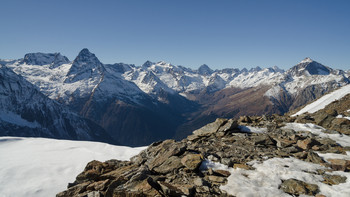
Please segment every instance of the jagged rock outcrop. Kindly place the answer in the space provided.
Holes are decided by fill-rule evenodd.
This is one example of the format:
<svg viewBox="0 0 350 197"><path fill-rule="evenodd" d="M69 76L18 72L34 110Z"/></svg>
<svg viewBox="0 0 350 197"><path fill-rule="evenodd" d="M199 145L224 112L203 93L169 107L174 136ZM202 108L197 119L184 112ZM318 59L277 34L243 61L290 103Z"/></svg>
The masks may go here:
<svg viewBox="0 0 350 197"><path fill-rule="evenodd" d="M283 158L293 157L303 161L321 165L327 167L327 171L320 170L315 173L324 177L324 184L338 184L345 181L346 177L329 175L328 171L348 171L350 162L342 159L325 161L317 153L336 153L343 154L350 148L341 146L331 139L322 137L303 131L296 131L284 126L294 118L283 116L275 115L271 116L262 116L242 117L238 120L230 119L219 119L199 129L182 141L168 140L156 142L152 144L145 150L128 161L109 160L105 162L93 161L88 164L83 172L78 175L74 183L70 183L67 190L57 194L57 197L74 196L204 196L231 196L219 188L227 183L230 172L226 170L213 169L206 164L208 160L221 163L233 168L241 168L245 170L256 170L251 165L250 161L264 161L274 157ZM319 186L297 179L281 180L280 190L293 195L313 195L320 194ZM265 128L265 132L254 133L246 130L253 127Z"/></svg>

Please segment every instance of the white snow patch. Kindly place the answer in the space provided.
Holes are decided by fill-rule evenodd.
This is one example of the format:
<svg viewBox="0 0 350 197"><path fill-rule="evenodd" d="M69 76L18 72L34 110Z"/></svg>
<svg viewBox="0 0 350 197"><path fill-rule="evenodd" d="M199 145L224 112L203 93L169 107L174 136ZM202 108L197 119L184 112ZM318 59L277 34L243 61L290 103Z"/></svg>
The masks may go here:
<svg viewBox="0 0 350 197"><path fill-rule="evenodd" d="M0 197L21 197L34 196L39 197L54 196L58 193L66 189L69 182L73 182L78 174L82 172L87 163L93 160L105 161L111 159L127 160L147 147L133 148L120 146L116 146L103 143L93 142L79 141L59 140L40 138L4 137L0 137L0 166Z"/></svg>
<svg viewBox="0 0 350 197"><path fill-rule="evenodd" d="M323 179L321 175L316 175L308 172L316 172L317 169L324 169L326 168L320 165L302 161L295 158L273 158L263 162L253 161L248 163L257 170L232 169L230 177L228 179L228 184L220 187L222 189L235 196L290 196L277 189L282 182L281 180L286 180L292 178L297 179L312 184L317 184L320 189L320 193L329 196L350 196L350 183L349 179L346 183L332 186L321 183ZM345 176L349 178L350 173L341 172L340 175Z"/></svg>
<svg viewBox="0 0 350 197"><path fill-rule="evenodd" d="M282 90L280 86L276 85L278 86L275 86L271 88L267 91L266 91L264 95L268 97L272 97L277 99L278 98L280 97L280 94Z"/></svg>
<svg viewBox="0 0 350 197"><path fill-rule="evenodd" d="M282 128L287 129L292 129L296 131L308 131L314 134L324 138L329 138L335 141L342 146L350 146L350 137L346 135L340 134L332 134L324 133L325 129L323 127L313 124L309 123L305 124L299 123L287 123L285 127Z"/></svg>
<svg viewBox="0 0 350 197"><path fill-rule="evenodd" d="M317 152L317 154L325 160L328 161L330 159L339 159L350 160L350 152L346 152L346 154L342 154L328 153L323 153Z"/></svg>
<svg viewBox="0 0 350 197"><path fill-rule="evenodd" d="M344 116L340 114L335 118L344 118L350 120L350 117L348 117Z"/></svg>
<svg viewBox="0 0 350 197"><path fill-rule="evenodd" d="M245 126L240 125L238 128L242 131L244 132L253 133L263 133L267 132L267 128L261 128L257 127Z"/></svg>
<svg viewBox="0 0 350 197"><path fill-rule="evenodd" d="M240 197L258 197L281 196L291 196L278 189L281 183L282 185L282 180L286 180L292 178L297 179L312 184L319 185L320 193L329 196L340 196L344 197L350 195L350 173L344 172L334 172L329 174L336 174L347 177L347 181L341 184L332 186L322 183L323 179L322 175L313 174L318 169L325 169L325 167L320 165L299 160L291 157L292 158L273 158L262 162L256 161L249 162L248 164L255 168L255 170L247 170L239 168L233 169L222 164L213 162L209 160L203 161L200 170L207 170L208 168L226 170L232 174L228 178L227 184L220 187L223 190L232 195Z"/></svg>
<svg viewBox="0 0 350 197"><path fill-rule="evenodd" d="M307 112L309 113L313 113L324 108L328 105L334 101L338 100L350 93L350 84L328 94L323 96L314 102L306 106L298 112L291 116L295 116L300 115Z"/></svg>

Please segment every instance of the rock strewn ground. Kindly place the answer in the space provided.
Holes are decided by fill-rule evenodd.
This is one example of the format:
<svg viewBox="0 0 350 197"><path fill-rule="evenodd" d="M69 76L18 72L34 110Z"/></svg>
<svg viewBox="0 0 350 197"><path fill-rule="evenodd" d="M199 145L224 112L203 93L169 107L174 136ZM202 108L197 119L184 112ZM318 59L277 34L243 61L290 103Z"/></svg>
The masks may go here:
<svg viewBox="0 0 350 197"><path fill-rule="evenodd" d="M68 185L68 189L58 194L57 197L74 196L172 196L230 196L219 188L226 183L230 172L223 170L199 169L205 159L221 163L234 168L243 168L247 170L255 170L246 163L253 160L263 161L275 157L294 157L304 161L320 164L326 166L328 171L338 170L345 171L350 171L350 161L336 159L329 162L324 161L315 151L326 153L327 152L343 154L350 147L342 147L331 139L319 137L307 132L297 132L293 130L284 128L285 123L294 120L287 117L279 116L265 116L261 117L242 117L238 120L228 119L219 119L199 129L182 141L167 140L154 143L129 161L110 160L105 162L93 161L88 164L83 172L77 176L76 181ZM280 184L280 189L289 194L296 195L304 194L315 195L319 192L317 185L306 183L300 180L289 179ZM323 169L317 172L323 176L325 184L338 184L346 181L346 177L329 175ZM243 125L264 127L269 130L265 133L252 133L242 132L241 129Z"/></svg>

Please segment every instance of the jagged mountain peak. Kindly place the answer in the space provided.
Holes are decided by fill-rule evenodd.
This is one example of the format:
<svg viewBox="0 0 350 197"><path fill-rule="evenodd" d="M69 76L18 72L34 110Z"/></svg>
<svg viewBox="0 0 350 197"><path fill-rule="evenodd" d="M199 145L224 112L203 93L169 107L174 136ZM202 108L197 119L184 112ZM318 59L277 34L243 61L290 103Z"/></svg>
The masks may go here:
<svg viewBox="0 0 350 197"><path fill-rule="evenodd" d="M51 64L56 67L63 64L69 63L69 59L67 57L63 56L59 53L43 53L37 52L39 53L29 53L25 55L22 61L28 65L41 65L39 66Z"/></svg>
<svg viewBox="0 0 350 197"><path fill-rule="evenodd" d="M87 48L85 48L80 51L78 55L73 62L71 67L68 73L67 74L68 78L65 82L71 82L82 79L87 77L92 78L93 76L100 75L105 69L103 65L95 55L95 54L91 53Z"/></svg>
<svg viewBox="0 0 350 197"><path fill-rule="evenodd" d="M309 57L307 57L303 59L300 63L310 63L314 61Z"/></svg>
<svg viewBox="0 0 350 197"><path fill-rule="evenodd" d="M254 68L252 68L248 71L250 72L258 72L262 70L262 68L258 66Z"/></svg>
<svg viewBox="0 0 350 197"><path fill-rule="evenodd" d="M328 75L333 71L332 69L317 62L308 57L287 71L293 75L299 76L304 75L308 76L311 75Z"/></svg>
<svg viewBox="0 0 350 197"><path fill-rule="evenodd" d="M286 71L282 69L275 65L276 66L271 67L271 70L272 68L275 72L279 72L282 73Z"/></svg>
<svg viewBox="0 0 350 197"><path fill-rule="evenodd" d="M208 65L205 64L201 65L198 69L198 73L202 75L209 75L213 73L213 71Z"/></svg>
<svg viewBox="0 0 350 197"><path fill-rule="evenodd" d="M73 62L73 66L74 64L85 63L94 63L101 64L101 63L95 55L95 54L90 52L87 48L85 48L81 50L78 55Z"/></svg>
<svg viewBox="0 0 350 197"><path fill-rule="evenodd" d="M241 71L242 73L247 72L248 72L248 69L247 68L243 68Z"/></svg>
<svg viewBox="0 0 350 197"><path fill-rule="evenodd" d="M148 60L140 67L147 68L151 66L155 64L154 63Z"/></svg>

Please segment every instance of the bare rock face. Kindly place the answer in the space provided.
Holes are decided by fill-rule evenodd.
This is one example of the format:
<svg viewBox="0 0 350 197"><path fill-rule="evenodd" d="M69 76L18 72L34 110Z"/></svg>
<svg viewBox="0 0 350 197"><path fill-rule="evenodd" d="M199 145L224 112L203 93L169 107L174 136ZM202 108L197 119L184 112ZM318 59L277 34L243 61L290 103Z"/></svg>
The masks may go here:
<svg viewBox="0 0 350 197"><path fill-rule="evenodd" d="M347 177L342 176L338 175L334 175L324 174L323 176L324 180L323 183L325 183L329 185L335 185L346 182L347 178Z"/></svg>
<svg viewBox="0 0 350 197"><path fill-rule="evenodd" d="M218 131L219 128L227 122L227 120L225 119L216 119L216 121L212 123L210 123L199 129L194 131L193 134L198 136L202 136L209 135Z"/></svg>
<svg viewBox="0 0 350 197"><path fill-rule="evenodd" d="M308 195L315 195L319 190L318 186L314 184L309 184L305 182L295 179L290 179L286 180L282 183L281 188L283 191L292 195L299 195L303 194Z"/></svg>
<svg viewBox="0 0 350 197"><path fill-rule="evenodd" d="M336 159L331 159L327 160L331 163L331 168L337 171L349 171L350 169L350 160Z"/></svg>
<svg viewBox="0 0 350 197"><path fill-rule="evenodd" d="M199 167L203 160L203 156L199 154L188 154L181 159L181 163L187 168L191 170L195 170Z"/></svg>

